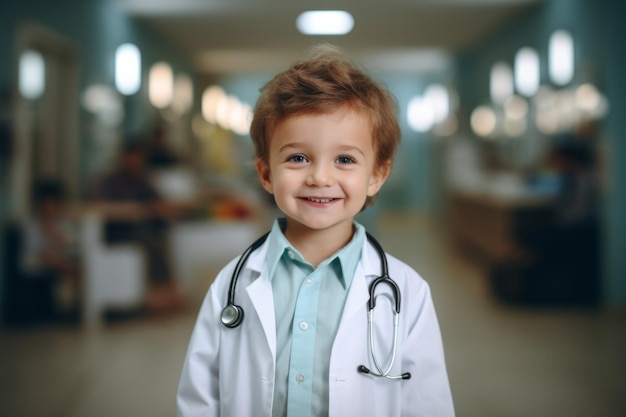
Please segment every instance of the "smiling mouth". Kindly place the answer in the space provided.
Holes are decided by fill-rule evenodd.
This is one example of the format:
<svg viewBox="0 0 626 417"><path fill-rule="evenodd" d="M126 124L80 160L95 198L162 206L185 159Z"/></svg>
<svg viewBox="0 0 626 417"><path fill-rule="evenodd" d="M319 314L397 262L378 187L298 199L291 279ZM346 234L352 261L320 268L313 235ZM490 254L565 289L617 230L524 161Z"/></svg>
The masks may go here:
<svg viewBox="0 0 626 417"><path fill-rule="evenodd" d="M317 203L328 203L332 201L336 200L336 198L320 198L304 197L305 200Z"/></svg>

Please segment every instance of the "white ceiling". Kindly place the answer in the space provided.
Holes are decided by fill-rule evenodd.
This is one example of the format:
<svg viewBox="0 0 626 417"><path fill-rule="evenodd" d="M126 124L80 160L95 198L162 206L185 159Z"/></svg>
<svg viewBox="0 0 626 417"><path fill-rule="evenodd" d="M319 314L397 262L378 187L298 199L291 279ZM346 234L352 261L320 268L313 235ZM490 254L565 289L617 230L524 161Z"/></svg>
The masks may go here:
<svg viewBox="0 0 626 417"><path fill-rule="evenodd" d="M339 46L364 64L382 70L413 71L419 72L440 70L445 67L450 54L474 44L511 18L541 0L320 0L315 2L307 0L116 0L122 9L144 21L167 39L170 44L184 52L199 72L209 75L237 72L272 71L282 68L305 53L309 46L321 42L329 42ZM295 19L302 11L334 9L346 10L354 16L355 24L353 31L349 35L313 37L300 34L295 27Z"/></svg>

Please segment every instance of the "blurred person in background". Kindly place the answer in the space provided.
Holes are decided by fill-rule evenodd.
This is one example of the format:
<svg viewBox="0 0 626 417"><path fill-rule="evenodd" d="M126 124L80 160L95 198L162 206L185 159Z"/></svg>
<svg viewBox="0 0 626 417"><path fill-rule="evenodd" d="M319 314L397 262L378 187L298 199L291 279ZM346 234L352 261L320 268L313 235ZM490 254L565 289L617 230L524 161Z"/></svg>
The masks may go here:
<svg viewBox="0 0 626 417"><path fill-rule="evenodd" d="M172 168L180 163L180 159L170 148L167 135L165 129L160 126L155 128L147 144L146 151L146 161L148 169L152 170L156 170Z"/></svg>
<svg viewBox="0 0 626 417"><path fill-rule="evenodd" d="M95 190L95 206L105 219L104 234L106 242L112 245L123 243L138 244L144 252L148 271L148 290L146 296L146 308L150 311L168 311L180 308L184 303L184 297L172 272L168 236L170 222L183 213L181 206L162 197L151 181L147 167L145 149L140 141L134 140L123 144L116 169L103 177L97 184Z"/></svg>
<svg viewBox="0 0 626 417"><path fill-rule="evenodd" d="M32 307L36 310L33 314L42 318L60 319L65 318L77 318L79 310L80 265L77 247L77 234L76 225L71 219L64 206L65 196L62 184L57 179L40 179L33 184L33 200L34 206L33 215L28 217L22 222L21 257L22 279L31 280L31 293Z"/></svg>
<svg viewBox="0 0 626 417"><path fill-rule="evenodd" d="M597 302L599 295L598 280L599 237L597 208L598 202L598 190L595 163L596 159L590 139L591 125L583 124L576 133L565 133L555 137L547 157L547 164L557 177L557 191L552 200L552 216L550 221L535 227L516 231L515 244L502 249L505 257L516 260L503 261L493 269L492 277L496 292L505 297L538 304L581 303L585 304Z"/></svg>

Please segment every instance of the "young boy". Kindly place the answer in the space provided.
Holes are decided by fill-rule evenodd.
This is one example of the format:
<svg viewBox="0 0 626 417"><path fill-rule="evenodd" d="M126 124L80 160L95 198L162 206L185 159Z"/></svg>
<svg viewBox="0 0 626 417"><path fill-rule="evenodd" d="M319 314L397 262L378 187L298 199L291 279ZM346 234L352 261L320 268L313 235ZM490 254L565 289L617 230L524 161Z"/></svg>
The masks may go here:
<svg viewBox="0 0 626 417"><path fill-rule="evenodd" d="M269 82L263 89L254 114L251 130L256 152L256 167L263 188L273 195L285 218L276 221L264 243L258 243L241 265L236 258L219 273L204 302L191 339L178 390L178 416L199 416L329 416L333 417L394 416L454 416L438 323L427 283L411 268L393 257L382 254L354 218L379 191L390 172L392 159L400 134L393 97L339 53L322 47L312 59L298 62ZM385 262L398 291L387 277L372 289L372 282L382 275ZM368 303L376 303L370 328L368 317ZM394 314L396 301L401 301L399 314ZM397 316L399 321L397 328L392 324Z"/></svg>

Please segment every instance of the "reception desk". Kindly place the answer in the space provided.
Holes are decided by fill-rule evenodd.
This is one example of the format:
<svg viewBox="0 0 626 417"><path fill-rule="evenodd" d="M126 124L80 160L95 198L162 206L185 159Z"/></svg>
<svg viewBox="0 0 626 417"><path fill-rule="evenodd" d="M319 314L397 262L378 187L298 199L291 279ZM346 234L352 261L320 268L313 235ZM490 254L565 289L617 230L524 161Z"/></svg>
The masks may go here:
<svg viewBox="0 0 626 417"><path fill-rule="evenodd" d="M550 220L551 216L551 209L548 201L544 198L528 196L498 196L485 193L461 191L456 190L449 193L448 202L448 230L454 242L473 256L483 261L489 262L502 258L502 249L505 245L515 243L515 233L522 228L534 228Z"/></svg>

